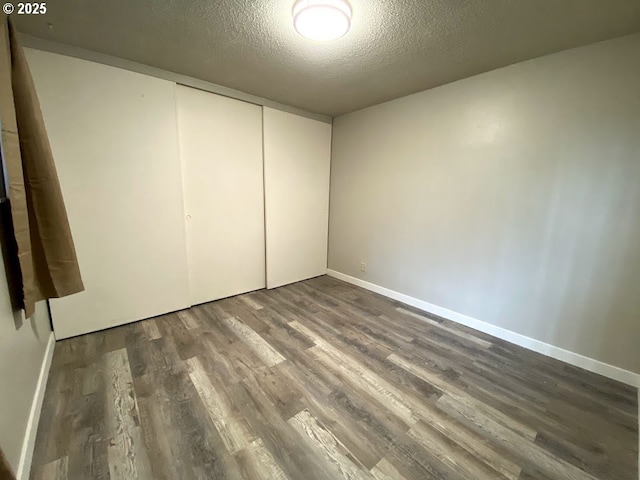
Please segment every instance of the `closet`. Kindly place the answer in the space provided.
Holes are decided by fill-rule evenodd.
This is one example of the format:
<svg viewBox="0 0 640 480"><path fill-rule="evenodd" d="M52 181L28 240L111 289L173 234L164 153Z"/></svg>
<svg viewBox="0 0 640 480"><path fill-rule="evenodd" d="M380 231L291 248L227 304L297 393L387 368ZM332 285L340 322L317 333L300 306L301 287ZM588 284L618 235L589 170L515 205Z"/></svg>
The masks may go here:
<svg viewBox="0 0 640 480"><path fill-rule="evenodd" d="M331 124L179 85L166 80L92 62L36 50L26 49L55 159L86 290L73 296L50 301L55 336L60 339L100 330L178 310L194 305L262 288L270 288L326 273Z"/></svg>
<svg viewBox="0 0 640 480"><path fill-rule="evenodd" d="M324 274L327 266L329 192L330 171L331 125L277 110L264 107L264 161L266 200L265 212L266 220L267 287L272 288Z"/></svg>
<svg viewBox="0 0 640 480"><path fill-rule="evenodd" d="M189 301L194 305L258 289L265 287L265 233L262 140L262 107L179 85L175 87L178 118L178 134L183 177L189 281Z"/></svg>
<svg viewBox="0 0 640 480"><path fill-rule="evenodd" d="M187 263L182 201L181 168L178 153L177 129L173 84L166 81L73 58L27 49L28 57L58 172L86 291L65 298L52 300L50 304L56 338L63 338L102 329L188 307Z"/></svg>

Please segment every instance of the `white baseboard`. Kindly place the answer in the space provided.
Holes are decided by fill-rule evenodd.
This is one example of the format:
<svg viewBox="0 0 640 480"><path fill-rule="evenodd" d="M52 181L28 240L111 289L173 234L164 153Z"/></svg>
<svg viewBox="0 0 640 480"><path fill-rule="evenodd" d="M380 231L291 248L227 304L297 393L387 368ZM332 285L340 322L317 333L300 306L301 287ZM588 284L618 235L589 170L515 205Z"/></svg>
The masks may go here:
<svg viewBox="0 0 640 480"><path fill-rule="evenodd" d="M23 443L19 465L17 471L17 480L28 480L30 473L37 431L48 377L54 350L55 342L53 331L49 337L38 380L27 425L27 429Z"/></svg>
<svg viewBox="0 0 640 480"><path fill-rule="evenodd" d="M632 386L640 388L640 374L635 373L543 342L465 315L389 289L365 281L333 270L327 269L328 275L374 292L466 326L531 350L598 374L608 377Z"/></svg>

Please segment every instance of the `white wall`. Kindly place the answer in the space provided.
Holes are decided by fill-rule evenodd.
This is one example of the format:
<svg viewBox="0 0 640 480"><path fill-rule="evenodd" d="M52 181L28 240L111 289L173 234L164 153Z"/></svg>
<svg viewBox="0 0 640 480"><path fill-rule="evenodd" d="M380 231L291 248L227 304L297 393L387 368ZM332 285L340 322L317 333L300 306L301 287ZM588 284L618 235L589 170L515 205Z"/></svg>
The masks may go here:
<svg viewBox="0 0 640 480"><path fill-rule="evenodd" d="M21 311L13 312L11 305L4 267L4 262L2 262L0 274L0 444L15 473L18 469L21 451L27 432L29 418L40 372L51 333L46 303L41 301L36 306L36 311L30 320L24 320Z"/></svg>
<svg viewBox="0 0 640 480"><path fill-rule="evenodd" d="M331 180L329 268L574 352L635 372L640 372L640 70L640 34L535 59L343 116L334 120ZM360 272L360 261L367 261L367 272Z"/></svg>

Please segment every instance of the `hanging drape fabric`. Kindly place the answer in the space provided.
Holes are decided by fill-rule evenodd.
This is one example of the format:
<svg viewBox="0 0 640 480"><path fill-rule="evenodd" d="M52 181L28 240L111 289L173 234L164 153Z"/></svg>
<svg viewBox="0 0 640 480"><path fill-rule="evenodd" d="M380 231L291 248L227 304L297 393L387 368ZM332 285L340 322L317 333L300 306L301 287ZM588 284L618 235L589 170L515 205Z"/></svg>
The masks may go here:
<svg viewBox="0 0 640 480"><path fill-rule="evenodd" d="M84 290L61 190L37 95L24 52L8 16L3 16L0 31L0 117L2 121L2 150L8 182L8 195L12 220L13 232L21 279L21 302L27 318L33 313L35 302L43 299L62 297Z"/></svg>
<svg viewBox="0 0 640 480"><path fill-rule="evenodd" d="M0 450L0 480L16 480L13 472L1 449Z"/></svg>

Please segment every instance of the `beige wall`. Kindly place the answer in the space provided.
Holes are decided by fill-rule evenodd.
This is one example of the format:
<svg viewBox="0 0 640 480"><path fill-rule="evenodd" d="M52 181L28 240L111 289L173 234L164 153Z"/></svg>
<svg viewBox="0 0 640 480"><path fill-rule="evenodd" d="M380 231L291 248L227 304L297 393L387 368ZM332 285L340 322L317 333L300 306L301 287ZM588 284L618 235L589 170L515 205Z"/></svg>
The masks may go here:
<svg viewBox="0 0 640 480"><path fill-rule="evenodd" d="M331 180L329 268L601 361L640 373L640 104L640 34L535 59L343 116L334 121ZM367 261L367 272L360 272L360 261Z"/></svg>
<svg viewBox="0 0 640 480"><path fill-rule="evenodd" d="M31 320L23 321L21 312L12 312L4 269L4 262L2 262L0 276L0 444L13 468L17 471L35 391L51 330L50 329L46 303L41 302L36 305L36 311ZM21 326L17 329L15 317Z"/></svg>

